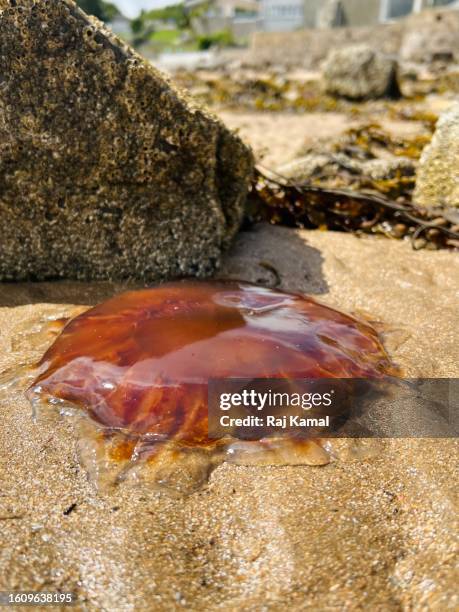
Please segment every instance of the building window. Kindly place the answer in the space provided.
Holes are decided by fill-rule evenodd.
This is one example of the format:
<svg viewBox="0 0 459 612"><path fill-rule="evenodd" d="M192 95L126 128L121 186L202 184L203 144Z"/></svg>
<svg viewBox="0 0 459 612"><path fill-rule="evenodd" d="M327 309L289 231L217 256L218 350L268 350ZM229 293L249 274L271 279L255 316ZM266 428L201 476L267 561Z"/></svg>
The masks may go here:
<svg viewBox="0 0 459 612"><path fill-rule="evenodd" d="M415 0L382 0L381 5L381 20L385 21L399 18L409 14L413 11Z"/></svg>

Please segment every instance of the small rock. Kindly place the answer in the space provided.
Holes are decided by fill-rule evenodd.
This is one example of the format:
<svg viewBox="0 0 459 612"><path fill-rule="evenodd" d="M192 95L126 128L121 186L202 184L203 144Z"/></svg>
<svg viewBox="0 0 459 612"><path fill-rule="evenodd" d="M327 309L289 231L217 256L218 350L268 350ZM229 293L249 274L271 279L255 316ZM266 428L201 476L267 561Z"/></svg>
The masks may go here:
<svg viewBox="0 0 459 612"><path fill-rule="evenodd" d="M339 172L348 170L351 177L376 181L390 180L396 177L406 177L413 176L415 172L415 163L409 158L393 156L386 159L379 159L363 160L354 159L342 153L309 153L304 156L277 168L277 172L282 176L298 181L308 181L320 176L325 182L327 178L335 179ZM341 179L345 179L344 173Z"/></svg>
<svg viewBox="0 0 459 612"><path fill-rule="evenodd" d="M355 100L379 98L387 96L396 97L400 95L397 79L397 62L366 45L354 45L346 47L334 49L329 53L323 68L323 78L326 92L330 94Z"/></svg>
<svg viewBox="0 0 459 612"><path fill-rule="evenodd" d="M251 151L218 120L195 106L160 73L99 23L78 9L71 0L0 0L0 280L41 280L49 278L156 280L188 275L207 276L217 267L221 252L235 234L242 219L253 163Z"/></svg>
<svg viewBox="0 0 459 612"><path fill-rule="evenodd" d="M437 124L436 130L431 143L425 147L421 157L417 172L416 186L413 200L419 205L426 206L459 207L459 103L455 103L453 107L441 116Z"/></svg>
<svg viewBox="0 0 459 612"><path fill-rule="evenodd" d="M277 173L282 176L291 179L300 181L304 180L308 180L319 174L332 163L330 155L317 153L308 153L308 154L292 161L277 168Z"/></svg>
<svg viewBox="0 0 459 612"><path fill-rule="evenodd" d="M369 160L361 163L361 171L363 175L375 181L380 181L392 179L398 176L403 177L413 176L415 173L415 164L412 159L400 156L395 156L390 158Z"/></svg>

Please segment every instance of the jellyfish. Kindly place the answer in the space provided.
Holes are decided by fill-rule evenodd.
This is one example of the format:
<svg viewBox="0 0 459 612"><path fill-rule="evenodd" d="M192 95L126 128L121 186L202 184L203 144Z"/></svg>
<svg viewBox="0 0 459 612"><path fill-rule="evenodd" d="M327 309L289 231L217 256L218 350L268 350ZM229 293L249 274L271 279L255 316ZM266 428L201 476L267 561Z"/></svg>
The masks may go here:
<svg viewBox="0 0 459 612"><path fill-rule="evenodd" d="M329 443L321 437L296 439L288 436L267 436L257 440L242 440L232 431L219 438L209 436L208 381L237 379L294 381L301 379L372 379L394 374L394 367L375 329L368 323L319 303L311 298L243 282L183 280L120 294L69 319L37 365L27 395L36 410L51 407L74 419L78 426L78 446L80 457L92 479L102 487L123 481L146 480L159 487L188 492L203 484L212 470L223 462L248 465L323 465L328 463L332 454Z"/></svg>

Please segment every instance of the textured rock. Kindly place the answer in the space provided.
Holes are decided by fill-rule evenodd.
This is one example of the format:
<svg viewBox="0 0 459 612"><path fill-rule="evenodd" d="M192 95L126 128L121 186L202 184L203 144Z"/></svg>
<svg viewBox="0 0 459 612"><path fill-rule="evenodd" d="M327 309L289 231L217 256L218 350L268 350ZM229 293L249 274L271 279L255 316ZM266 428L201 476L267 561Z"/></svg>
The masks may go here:
<svg viewBox="0 0 459 612"><path fill-rule="evenodd" d="M459 11L450 11L430 10L411 16L407 23L400 47L400 60L406 62L428 63L437 60L452 61L459 59L459 39L458 35L459 21Z"/></svg>
<svg viewBox="0 0 459 612"><path fill-rule="evenodd" d="M184 95L173 88L162 75L103 28L102 24L85 16L70 0L0 0L0 279L39 279L64 277L82 279L126 278L155 279L193 274L202 276L213 271L223 249L234 235L241 221L252 165L252 153L220 121L193 107Z"/></svg>
<svg viewBox="0 0 459 612"><path fill-rule="evenodd" d="M418 168L414 198L418 204L426 206L436 206L459 207L459 103L455 103L453 107L441 116L438 122L432 142L423 151Z"/></svg>
<svg viewBox="0 0 459 612"><path fill-rule="evenodd" d="M329 179L336 180L337 173L347 170L353 181L357 180L386 181L397 178L414 176L415 170L415 165L412 159L399 156L392 156L382 159L359 160L342 153L329 154L323 153L309 153L277 168L277 172L283 176L299 181L309 181L320 176L323 182ZM344 181L346 177L343 174L340 178Z"/></svg>
<svg viewBox="0 0 459 612"><path fill-rule="evenodd" d="M397 64L395 60L380 53L365 45L354 45L346 47L333 49L329 54L324 64L323 75L325 90L330 94L352 99L363 99L380 98L386 96L398 96L400 92L397 82Z"/></svg>

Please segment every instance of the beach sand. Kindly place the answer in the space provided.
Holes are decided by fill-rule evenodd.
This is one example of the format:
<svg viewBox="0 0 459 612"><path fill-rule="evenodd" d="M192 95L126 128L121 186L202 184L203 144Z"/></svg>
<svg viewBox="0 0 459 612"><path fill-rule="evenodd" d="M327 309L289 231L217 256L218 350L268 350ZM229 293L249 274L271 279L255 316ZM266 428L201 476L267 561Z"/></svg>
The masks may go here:
<svg viewBox="0 0 459 612"><path fill-rule="evenodd" d="M0 590L74 591L80 600L77 609L120 610L408 610L455 610L459 604L457 593L457 441L450 439L386 440L377 456L364 461L338 462L322 467L245 467L223 464L213 472L206 487L188 496L176 499L145 487L122 484L110 492L97 494L77 460L75 432L70 421L52 414L34 424L30 406L19 389L0 394ZM407 243L375 238L358 238L351 235L259 226L253 231L241 233L219 275L273 285L279 277L283 289L309 293L326 303L350 312L364 311L386 325L389 351L408 376L458 377L457 302L459 271L458 256L448 252L414 252ZM23 328L46 315L70 313L72 304L91 304L123 288L121 284L52 283L36 285L0 285L0 370L36 360L38 356Z"/></svg>
<svg viewBox="0 0 459 612"><path fill-rule="evenodd" d="M390 120L386 116L371 111L371 106L366 117L357 118L345 113L329 112L305 113L238 111L218 110L218 115L225 123L230 128L237 131L241 138L251 146L255 154L256 160L265 167L272 170L281 165L285 165L304 153L305 148L315 146L319 153L322 147L320 143L328 140L335 141L348 130L365 124L378 123L390 134L396 137L408 137L424 133L426 130L420 121Z"/></svg>

